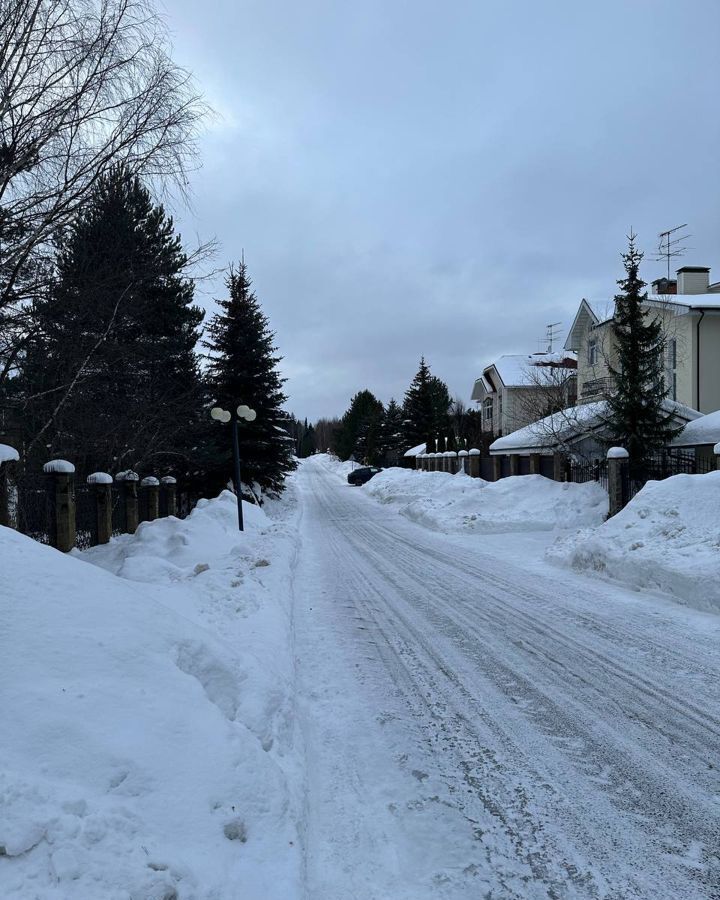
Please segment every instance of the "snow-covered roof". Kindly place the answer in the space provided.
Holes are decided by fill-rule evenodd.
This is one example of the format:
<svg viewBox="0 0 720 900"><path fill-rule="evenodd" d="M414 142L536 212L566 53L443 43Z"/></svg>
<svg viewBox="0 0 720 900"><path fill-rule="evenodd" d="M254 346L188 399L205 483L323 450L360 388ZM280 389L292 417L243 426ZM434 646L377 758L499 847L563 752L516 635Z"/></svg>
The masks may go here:
<svg viewBox="0 0 720 900"><path fill-rule="evenodd" d="M532 452L538 450L547 450L569 440L577 440L602 424L607 408L607 401L596 401L568 408L553 414L497 439L490 446L490 454L502 454L514 451Z"/></svg>
<svg viewBox="0 0 720 900"><path fill-rule="evenodd" d="M542 385L544 381L552 384L553 374L561 371L570 373L574 371L577 358L575 353L570 351L541 353L530 355L503 355L494 363L486 368L484 376L492 369L496 371L504 386L509 388ZM572 364L565 366L566 361Z"/></svg>
<svg viewBox="0 0 720 900"><path fill-rule="evenodd" d="M720 441L720 409L711 413L702 416L688 423L680 434L671 442L674 447L687 447L705 445L713 445Z"/></svg>
<svg viewBox="0 0 720 900"><path fill-rule="evenodd" d="M490 455L513 453L526 453L549 450L560 445L577 442L605 425L608 411L607 401L601 400L574 406L553 414L499 438L490 445ZM665 400L663 404L667 412L673 412L678 420L688 422L701 416L697 411L671 400Z"/></svg>
<svg viewBox="0 0 720 900"><path fill-rule="evenodd" d="M418 455L426 452L426 443L424 442L408 450L404 453L404 457L417 457Z"/></svg>

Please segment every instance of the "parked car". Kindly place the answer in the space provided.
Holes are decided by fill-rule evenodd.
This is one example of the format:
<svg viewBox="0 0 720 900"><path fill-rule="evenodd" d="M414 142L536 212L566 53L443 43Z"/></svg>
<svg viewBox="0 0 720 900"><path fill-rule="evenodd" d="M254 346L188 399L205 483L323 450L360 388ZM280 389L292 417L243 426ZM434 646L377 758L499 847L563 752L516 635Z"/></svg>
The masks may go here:
<svg viewBox="0 0 720 900"><path fill-rule="evenodd" d="M349 484L359 486L364 484L372 478L372 477L383 469L379 467L361 467L354 470L346 477Z"/></svg>

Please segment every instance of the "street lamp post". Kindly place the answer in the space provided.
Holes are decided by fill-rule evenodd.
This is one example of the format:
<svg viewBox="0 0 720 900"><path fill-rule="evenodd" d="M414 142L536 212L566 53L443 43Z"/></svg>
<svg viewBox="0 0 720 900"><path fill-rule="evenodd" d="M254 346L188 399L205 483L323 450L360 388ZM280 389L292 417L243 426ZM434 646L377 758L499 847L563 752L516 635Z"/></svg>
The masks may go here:
<svg viewBox="0 0 720 900"><path fill-rule="evenodd" d="M256 411L243 404L238 406L236 410L232 412L225 410L220 407L213 407L209 413L213 419L222 423L231 423L234 478L238 513L238 524L240 532L244 530L242 507L240 463L239 448L239 418L249 422L256 420Z"/></svg>

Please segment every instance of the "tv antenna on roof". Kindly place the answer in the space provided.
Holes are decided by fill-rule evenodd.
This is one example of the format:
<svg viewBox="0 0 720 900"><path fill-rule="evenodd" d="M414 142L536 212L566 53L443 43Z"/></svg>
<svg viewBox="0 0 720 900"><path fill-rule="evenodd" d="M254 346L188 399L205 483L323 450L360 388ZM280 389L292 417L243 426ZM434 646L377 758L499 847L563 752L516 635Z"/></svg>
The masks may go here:
<svg viewBox="0 0 720 900"><path fill-rule="evenodd" d="M670 273L671 259L683 256L688 248L685 243L692 235L679 233L684 229L688 227L686 223L658 234L659 242L656 256L654 258L655 261L660 261L664 259L667 261L667 279L670 280Z"/></svg>
<svg viewBox="0 0 720 900"><path fill-rule="evenodd" d="M546 327L546 333L545 340L547 348L546 353L553 353L553 345L558 336L557 330L561 324L560 322L548 324Z"/></svg>

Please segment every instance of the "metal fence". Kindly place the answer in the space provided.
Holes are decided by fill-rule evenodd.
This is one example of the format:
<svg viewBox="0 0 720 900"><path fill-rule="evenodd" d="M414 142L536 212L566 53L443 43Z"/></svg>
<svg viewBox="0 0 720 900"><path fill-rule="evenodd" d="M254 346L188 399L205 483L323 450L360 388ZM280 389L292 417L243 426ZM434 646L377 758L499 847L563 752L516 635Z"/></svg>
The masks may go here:
<svg viewBox="0 0 720 900"><path fill-rule="evenodd" d="M588 462L569 462L566 471L566 480L573 483L585 483L594 481L598 483L607 490L608 488L608 474L607 459Z"/></svg>
<svg viewBox="0 0 720 900"><path fill-rule="evenodd" d="M76 533L76 548L82 550L86 549L97 544L98 523L97 512L97 502L94 489L85 483L75 485L74 495L75 499Z"/></svg>
<svg viewBox="0 0 720 900"><path fill-rule="evenodd" d="M660 454L639 466L629 463L626 474L627 483L625 489L628 500L633 497L650 481L659 481L678 474L705 474L716 470L716 463L714 458L688 454L669 452Z"/></svg>
<svg viewBox="0 0 720 900"><path fill-rule="evenodd" d="M127 510L123 488L114 484L111 491L112 511L112 536L118 536L127 532Z"/></svg>
<svg viewBox="0 0 720 900"><path fill-rule="evenodd" d="M50 544L52 504L51 493L48 489L48 478L43 474L24 472L20 471L14 480L10 502L11 507L13 507L18 530L37 541L46 544Z"/></svg>

